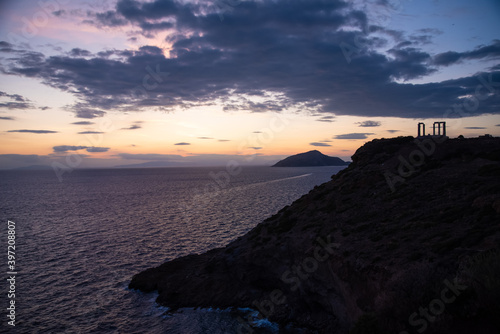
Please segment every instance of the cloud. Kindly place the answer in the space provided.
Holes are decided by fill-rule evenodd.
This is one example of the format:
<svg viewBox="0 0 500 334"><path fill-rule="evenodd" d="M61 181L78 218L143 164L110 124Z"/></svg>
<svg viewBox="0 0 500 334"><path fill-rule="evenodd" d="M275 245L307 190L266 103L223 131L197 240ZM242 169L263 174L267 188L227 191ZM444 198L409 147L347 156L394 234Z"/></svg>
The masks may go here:
<svg viewBox="0 0 500 334"><path fill-rule="evenodd" d="M76 151L85 149L86 151L90 153L95 153L106 152L111 148L103 147L97 147L79 146L61 145L59 146L55 146L53 147L53 151L57 153L64 152L72 151Z"/></svg>
<svg viewBox="0 0 500 334"><path fill-rule="evenodd" d="M79 122L74 122L70 124L79 125L91 125L96 123L89 121L77 121Z"/></svg>
<svg viewBox="0 0 500 334"><path fill-rule="evenodd" d="M198 137L198 139L208 140L211 139L215 139L211 137Z"/></svg>
<svg viewBox="0 0 500 334"><path fill-rule="evenodd" d="M62 145L58 146L54 146L53 149L54 152L60 152L75 151L88 148L86 147L88 146L73 146L65 145Z"/></svg>
<svg viewBox="0 0 500 334"><path fill-rule="evenodd" d="M334 122L335 120L335 116L324 116L320 118L315 121L324 122Z"/></svg>
<svg viewBox="0 0 500 334"><path fill-rule="evenodd" d="M144 122L140 121L137 121L129 127L125 128L122 128L122 130L132 130L141 129L142 127L142 125L140 125Z"/></svg>
<svg viewBox="0 0 500 334"><path fill-rule="evenodd" d="M78 132L78 134L102 134L105 132L95 131L81 131L83 132Z"/></svg>
<svg viewBox="0 0 500 334"><path fill-rule="evenodd" d="M180 143L176 143L173 145L180 146L184 146L191 145L191 143L183 142L178 142Z"/></svg>
<svg viewBox="0 0 500 334"><path fill-rule="evenodd" d="M142 128L143 127L137 124L136 124L134 125L133 125L127 128L122 128L122 130L134 130Z"/></svg>
<svg viewBox="0 0 500 334"><path fill-rule="evenodd" d="M377 127L381 126L381 122L377 121L373 121L369 120L368 121L358 122L354 124L359 124L359 127Z"/></svg>
<svg viewBox="0 0 500 334"><path fill-rule="evenodd" d="M400 130L386 130L387 132L392 133L400 132Z"/></svg>
<svg viewBox="0 0 500 334"><path fill-rule="evenodd" d="M472 126L470 127L464 127L464 129L472 129L476 130L483 129L488 129L485 127L476 127Z"/></svg>
<svg viewBox="0 0 500 334"><path fill-rule="evenodd" d="M232 140L223 139L219 139L218 142L228 142Z"/></svg>
<svg viewBox="0 0 500 334"><path fill-rule="evenodd" d="M0 120L14 120L14 118L13 117L5 116L0 116Z"/></svg>
<svg viewBox="0 0 500 334"><path fill-rule="evenodd" d="M82 49L78 48L73 48L69 53L70 56L75 57L87 57L92 56L92 53L87 50Z"/></svg>
<svg viewBox="0 0 500 334"><path fill-rule="evenodd" d="M68 53L46 54L8 44L0 47L0 52L9 53L1 62L5 74L34 78L54 88L74 95L78 102L65 108L79 117L89 119L105 115L107 109L122 112L149 110L168 111L220 103L224 109L245 110L253 112L281 111L292 107L307 114L315 113L369 117L389 117L422 118L442 117L448 108L463 101L460 97L474 95L480 76L496 83L500 77L500 69L495 69L446 81L415 84L406 81L424 78L461 59L494 59L498 54L498 41L463 52L450 50L451 54L434 55L420 49L438 31L422 30L406 38L402 32L376 27L369 14L354 8L349 2L340 0L276 1L247 0L223 12L224 22L220 22L221 9L202 1L153 0L146 2L119 0L113 8L89 13L84 22L99 27L118 27L129 30L131 38L138 34L162 39L168 29L169 59L157 46L145 45L136 50L110 50L94 53L77 48ZM499 113L500 94L493 94L468 116ZM347 57L340 45L362 40L365 47ZM396 40L396 46L389 48Z"/></svg>
<svg viewBox="0 0 500 334"><path fill-rule="evenodd" d="M100 102L96 101L92 102L86 101L88 102L78 102L72 105L66 106L65 109L74 113L77 118L90 119L105 116L106 112L100 109L99 105L106 103L104 102ZM91 95L87 95L89 96L83 97L87 99L91 97ZM62 89L65 90L65 88Z"/></svg>
<svg viewBox="0 0 500 334"><path fill-rule="evenodd" d="M496 124L498 125L494 125L496 126L500 126L500 124Z"/></svg>
<svg viewBox="0 0 500 334"><path fill-rule="evenodd" d="M63 16L67 13L66 12L65 10L59 10L52 12L53 15L58 17Z"/></svg>
<svg viewBox="0 0 500 334"><path fill-rule="evenodd" d="M58 133L58 131L46 130L34 130L22 129L20 130L10 130L6 132L10 132L25 133L41 134L45 134Z"/></svg>
<svg viewBox="0 0 500 334"><path fill-rule="evenodd" d="M92 153L99 153L106 152L111 148L105 147L88 147L86 148L87 152Z"/></svg>
<svg viewBox="0 0 500 334"><path fill-rule="evenodd" d="M0 108L5 108L10 110L17 109L23 110L28 109L34 108L34 106L29 99L26 98L18 94L9 94L2 91L0 91L0 98L5 98L11 101L4 102L0 102Z"/></svg>
<svg viewBox="0 0 500 334"><path fill-rule="evenodd" d="M263 148L261 147L248 147L251 149L257 150L261 150Z"/></svg>
<svg viewBox="0 0 500 334"><path fill-rule="evenodd" d="M331 147L332 145L322 142L312 142L308 144L312 146L323 147Z"/></svg>
<svg viewBox="0 0 500 334"><path fill-rule="evenodd" d="M463 60L480 59L489 58L494 59L498 59L500 56L500 40L495 40L492 44L485 46L481 46L472 51L460 52L450 51L438 54L434 58L434 64L442 66L448 66L453 64L462 62Z"/></svg>
<svg viewBox="0 0 500 334"><path fill-rule="evenodd" d="M347 134L337 135L333 138L336 139L368 139L366 138L370 135L374 135L374 133L349 133Z"/></svg>

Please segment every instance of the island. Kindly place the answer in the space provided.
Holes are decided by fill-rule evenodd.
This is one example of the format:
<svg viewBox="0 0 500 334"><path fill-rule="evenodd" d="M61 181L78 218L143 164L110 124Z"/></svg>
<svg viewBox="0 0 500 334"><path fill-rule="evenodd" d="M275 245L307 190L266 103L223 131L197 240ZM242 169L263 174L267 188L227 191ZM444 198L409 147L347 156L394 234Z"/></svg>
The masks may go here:
<svg viewBox="0 0 500 334"><path fill-rule="evenodd" d="M485 137L449 139L441 136L423 138L403 137L372 140L356 151L349 166L333 176L331 181L318 186L225 247L175 259L137 274L132 279L128 287L146 292L158 291L157 302L175 311L183 307L244 308L255 309L264 317L295 333L377 334L382 333L500 333L500 293L500 138ZM252 319L243 314L237 315L239 323L238 333L256 333Z"/></svg>
<svg viewBox="0 0 500 334"><path fill-rule="evenodd" d="M331 157L323 154L317 150L313 150L311 151L290 156L276 163L271 167L302 167L325 166L344 166L349 165L349 162L346 162L341 159L337 157Z"/></svg>

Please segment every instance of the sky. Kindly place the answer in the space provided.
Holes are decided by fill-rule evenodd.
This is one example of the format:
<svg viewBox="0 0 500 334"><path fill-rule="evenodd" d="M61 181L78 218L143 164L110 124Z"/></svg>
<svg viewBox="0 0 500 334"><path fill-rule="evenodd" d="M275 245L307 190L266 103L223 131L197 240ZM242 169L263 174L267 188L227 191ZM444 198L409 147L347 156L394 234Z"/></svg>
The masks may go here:
<svg viewBox="0 0 500 334"><path fill-rule="evenodd" d="M500 137L500 2L496 0L371 0L367 1L315 0L169 0L137 1L0 0L0 170L44 164L63 168L96 168L128 165L165 166L225 166L236 160L240 164L269 165L286 156L315 149L348 160L358 147L373 139L416 135L418 122L426 123L428 133L434 121L447 121L447 135L471 137L488 134Z"/></svg>

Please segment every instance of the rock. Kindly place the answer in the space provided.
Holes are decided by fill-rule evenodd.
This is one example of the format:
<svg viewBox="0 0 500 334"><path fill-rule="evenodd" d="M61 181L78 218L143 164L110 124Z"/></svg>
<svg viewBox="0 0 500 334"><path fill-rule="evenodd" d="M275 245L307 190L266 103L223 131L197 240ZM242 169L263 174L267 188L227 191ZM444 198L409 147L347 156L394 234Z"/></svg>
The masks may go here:
<svg viewBox="0 0 500 334"><path fill-rule="evenodd" d="M327 156L316 150L313 150L308 152L297 154L286 158L278 162L271 167L296 167L335 166L342 166L349 165L349 162L346 162L341 159L337 157L333 157Z"/></svg>
<svg viewBox="0 0 500 334"><path fill-rule="evenodd" d="M130 288L146 291L159 290L158 303L175 309L182 307L251 307L284 328L291 325L319 333L383 333L416 332L419 328L408 318L422 307L432 309L430 303L441 298L443 289L454 282L466 288L454 302L444 303L443 315L430 322L419 316L420 324L426 323L426 333L498 333L500 329L497 319L498 298L485 298L499 295L500 269L500 213L499 207L500 181L497 172L500 138L449 139L442 142L426 142L427 149L410 137L374 140L359 148L352 158L353 162L327 182L259 224L252 230L225 247L202 254L183 257L137 274L131 279Z"/></svg>

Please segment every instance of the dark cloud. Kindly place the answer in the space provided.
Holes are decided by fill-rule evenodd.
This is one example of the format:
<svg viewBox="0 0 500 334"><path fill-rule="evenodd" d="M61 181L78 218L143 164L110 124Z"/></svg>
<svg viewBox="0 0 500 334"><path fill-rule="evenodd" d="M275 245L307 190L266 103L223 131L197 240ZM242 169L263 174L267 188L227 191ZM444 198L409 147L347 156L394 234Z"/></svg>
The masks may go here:
<svg viewBox="0 0 500 334"><path fill-rule="evenodd" d="M125 128L122 128L122 130L132 130L141 129L142 127L142 121L137 121L129 127Z"/></svg>
<svg viewBox="0 0 500 334"><path fill-rule="evenodd" d="M53 149L54 152L60 152L75 151L88 148L86 147L88 146L73 146L65 145L62 145L58 146L54 146Z"/></svg>
<svg viewBox="0 0 500 334"><path fill-rule="evenodd" d="M183 142L178 142L180 143L176 143L173 145L180 146L184 146L191 145L191 143Z"/></svg>
<svg viewBox="0 0 500 334"><path fill-rule="evenodd" d="M75 57L87 57L92 56L92 53L87 50L82 49L78 48L73 48L69 53L70 56Z"/></svg>
<svg viewBox="0 0 500 334"><path fill-rule="evenodd" d="M315 121L324 122L329 122L327 123L334 122L335 120L335 116L324 116L320 118Z"/></svg>
<svg viewBox="0 0 500 334"><path fill-rule="evenodd" d="M421 78L436 72L439 67L464 59L489 59L498 56L498 41L471 51L434 56L420 49L418 45L427 44L439 31L422 30L406 38L402 32L375 26L363 12L354 9L348 2L339 0L277 1L244 0L224 13L221 23L221 7L199 1L156 0L145 2L120 0L112 10L89 14L87 22L99 26L132 26L140 33L151 36L169 29L170 58L166 58L162 50L154 46L144 46L136 50L109 50L93 54L83 49L74 49L69 54L49 55L4 45L0 52L10 52L3 66L3 73L35 78L52 87L75 95L79 102L66 108L81 118L102 117L107 109L126 112L150 109L166 111L222 103L225 110L247 110L253 112L282 111L292 106L307 113L315 112L368 117L386 116L412 118L442 117L446 110L463 101L460 97L473 95L480 82L478 76L486 78L491 74L494 82L499 82L500 70L496 69L475 75L441 82L410 84L403 81ZM492 94L467 116L499 113L500 94ZM340 45L362 39L363 47L351 54L349 63ZM391 45L396 44L387 54L376 50L382 46Z"/></svg>
<svg viewBox="0 0 500 334"><path fill-rule="evenodd" d="M481 46L472 51L460 52L450 51L438 54L434 58L434 64L442 66L448 66L459 62L463 60L479 59L488 58L496 59L500 58L500 40L495 40L491 45Z"/></svg>
<svg viewBox="0 0 500 334"><path fill-rule="evenodd" d="M400 132L400 130L386 130L387 132L392 133Z"/></svg>
<svg viewBox="0 0 500 334"><path fill-rule="evenodd" d="M79 146L61 145L59 146L55 146L53 147L53 151L57 153L64 152L72 151L76 151L85 149L86 151L90 153L95 153L106 152L111 148L103 147L99 147Z"/></svg>
<svg viewBox="0 0 500 334"><path fill-rule="evenodd" d="M261 147L248 147L251 149L257 150L261 150L263 148Z"/></svg>
<svg viewBox="0 0 500 334"><path fill-rule="evenodd" d="M91 125L96 123L89 121L77 121L79 122L74 122L70 124L79 125Z"/></svg>
<svg viewBox="0 0 500 334"><path fill-rule="evenodd" d="M65 10L59 10L52 12L53 15L59 17L63 16L67 13L66 12Z"/></svg>
<svg viewBox="0 0 500 334"><path fill-rule="evenodd" d="M121 128L124 130L134 130L142 128L140 125L134 124L136 125L133 125L127 128Z"/></svg>
<svg viewBox="0 0 500 334"><path fill-rule="evenodd" d="M332 145L322 142L312 142L308 144L312 146L323 147L329 147Z"/></svg>
<svg viewBox="0 0 500 334"><path fill-rule="evenodd" d="M78 134L102 134L105 132L95 131L81 131L83 132L78 132Z"/></svg>
<svg viewBox="0 0 500 334"><path fill-rule="evenodd" d="M336 139L368 139L366 138L370 135L372 135L375 133L349 133L347 134L337 135L333 138Z"/></svg>
<svg viewBox="0 0 500 334"><path fill-rule="evenodd" d="M5 98L11 101L1 102L0 103L0 108L5 108L10 110L15 109L20 109L22 110L27 109L34 108L34 106L29 99L26 98L18 94L9 94L2 91L0 91L0 98Z"/></svg>
<svg viewBox="0 0 500 334"><path fill-rule="evenodd" d="M486 127L476 127L473 126L469 127L464 127L464 129L472 129L474 130L487 129Z"/></svg>
<svg viewBox="0 0 500 334"><path fill-rule="evenodd" d="M10 130L6 132L10 132L25 133L43 134L59 133L57 132L59 131L45 130L34 130L22 129L20 130Z"/></svg>
<svg viewBox="0 0 500 334"><path fill-rule="evenodd" d="M13 117L5 116L0 116L0 120L14 120L14 118Z"/></svg>
<svg viewBox="0 0 500 334"><path fill-rule="evenodd" d="M1 103L0 101L0 108L5 108L10 110L15 109L29 109L33 107L30 103L18 102L7 102Z"/></svg>
<svg viewBox="0 0 500 334"><path fill-rule="evenodd" d="M78 102L73 105L67 106L66 105L66 109L72 112L74 112L76 117L81 118L90 119L98 117L101 117L105 115L105 111L99 109L93 106L91 102L81 103L83 102ZM81 98L86 99L91 98L91 96L84 96ZM68 88L64 86L60 86L64 91Z"/></svg>
<svg viewBox="0 0 500 334"><path fill-rule="evenodd" d="M87 152L92 153L99 153L106 152L111 148L105 147L88 147L86 148Z"/></svg>
<svg viewBox="0 0 500 334"><path fill-rule="evenodd" d="M2 52L9 53L14 51L14 45L11 44L5 41L0 41L0 52Z"/></svg>
<svg viewBox="0 0 500 334"><path fill-rule="evenodd" d="M369 120L368 121L358 122L355 124L359 124L359 127L377 127L381 126L381 122L377 121L373 121Z"/></svg>

